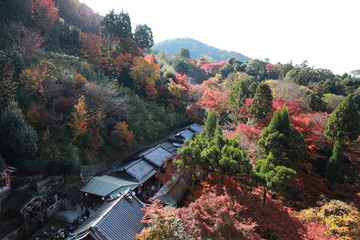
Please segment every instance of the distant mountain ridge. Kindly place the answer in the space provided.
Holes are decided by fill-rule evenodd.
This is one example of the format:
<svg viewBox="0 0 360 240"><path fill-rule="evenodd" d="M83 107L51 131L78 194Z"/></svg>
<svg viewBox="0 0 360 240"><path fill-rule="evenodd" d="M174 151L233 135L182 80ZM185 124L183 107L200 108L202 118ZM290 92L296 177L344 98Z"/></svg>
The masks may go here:
<svg viewBox="0 0 360 240"><path fill-rule="evenodd" d="M183 47L189 49L190 53L190 57L194 59L199 59L202 55L206 55L214 59L214 61L225 61L232 57L236 57L238 59L244 62L251 59L243 54L231 51L231 52L213 47L196 40L189 38L178 38L174 39L170 39L156 44L151 48L155 50L161 50L170 55L176 55L179 53L179 49Z"/></svg>

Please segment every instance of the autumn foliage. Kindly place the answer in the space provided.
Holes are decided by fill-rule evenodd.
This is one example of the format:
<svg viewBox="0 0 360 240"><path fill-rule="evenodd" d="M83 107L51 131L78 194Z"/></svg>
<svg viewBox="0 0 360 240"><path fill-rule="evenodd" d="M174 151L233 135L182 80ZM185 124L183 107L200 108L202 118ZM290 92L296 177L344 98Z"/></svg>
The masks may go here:
<svg viewBox="0 0 360 240"><path fill-rule="evenodd" d="M116 70L120 73L122 70L130 65L133 59L133 58L132 54L128 53L122 54L124 53L120 53L117 57L113 59L114 65L115 63Z"/></svg>
<svg viewBox="0 0 360 240"><path fill-rule="evenodd" d="M71 114L73 117L73 121L69 123L66 124L72 129L73 135L72 141L75 142L78 138L78 137L87 132L88 128L87 117L87 112L85 108L85 97L82 95L80 95L75 106L74 105L75 111Z"/></svg>
<svg viewBox="0 0 360 240"><path fill-rule="evenodd" d="M76 84L79 88L80 87L84 85L87 81L87 79L80 74L76 74L75 76Z"/></svg>
<svg viewBox="0 0 360 240"><path fill-rule="evenodd" d="M122 139L119 143L119 147L121 148L124 147L128 147L132 146L135 141L135 136L133 133L133 131L128 130L128 125L124 122L120 122L116 124L114 128L118 131L119 131L122 137Z"/></svg>
<svg viewBox="0 0 360 240"><path fill-rule="evenodd" d="M218 61L210 63L209 63L201 66L201 69L205 70L205 71L214 75L220 70L220 68L224 66L227 62L225 61Z"/></svg>
<svg viewBox="0 0 360 240"><path fill-rule="evenodd" d="M336 239L329 233L329 228L320 222L305 221L290 209L284 206L280 200L269 199L266 207L262 206L262 191L257 188L252 190L235 186L219 190L210 184L206 183L196 190L200 192L199 197L188 205L184 207L176 209L170 208L165 208L160 204L159 200L155 200L153 205L149 207L143 207L146 212L142 222L152 225L147 227L138 235L138 239L180 239L176 236L182 235L182 239L190 238L197 239L269 239L274 238L282 240L295 239L320 240L320 239L329 240Z"/></svg>
<svg viewBox="0 0 360 240"><path fill-rule="evenodd" d="M82 44L82 46L81 53L82 53L84 57L88 58L92 63L98 66L101 66L105 61L104 55L101 49L101 47L103 40L101 37L95 34L81 33L80 36L80 40Z"/></svg>
<svg viewBox="0 0 360 240"><path fill-rule="evenodd" d="M44 102L46 102L50 97L50 92L49 90L54 84L58 75L58 73L56 67L52 63L48 62L42 62L38 65L33 67L30 71L27 76L24 80L23 85L26 90L30 92L34 95L38 97Z"/></svg>
<svg viewBox="0 0 360 240"><path fill-rule="evenodd" d="M326 225L330 232L339 239L360 239L360 214L358 210L353 206L341 201L337 200L332 200L326 203L321 206L308 209L302 211L303 219L308 221L315 222L319 222Z"/></svg>
<svg viewBox="0 0 360 240"><path fill-rule="evenodd" d="M155 62L155 57L154 55L150 55L146 57L138 57L134 60L133 64L130 69L130 77L132 78L134 86L136 87L136 89L143 92L148 85L153 85L155 84L155 80L159 78L160 76L160 69L159 64Z"/></svg>
<svg viewBox="0 0 360 240"><path fill-rule="evenodd" d="M35 20L39 26L46 28L51 28L54 24L58 17L58 12L59 8L55 7L55 2L51 0L31 0L31 18Z"/></svg>
<svg viewBox="0 0 360 240"><path fill-rule="evenodd" d="M219 115L221 115L226 109L228 103L227 100L227 93L229 92L214 91L210 89L206 89L202 97L200 102L198 102L199 105L203 107L211 110L213 109Z"/></svg>
<svg viewBox="0 0 360 240"><path fill-rule="evenodd" d="M158 93L156 87L154 86L156 85L151 83L147 85L145 89L146 94L148 98L154 101L156 101L157 97L158 97Z"/></svg>

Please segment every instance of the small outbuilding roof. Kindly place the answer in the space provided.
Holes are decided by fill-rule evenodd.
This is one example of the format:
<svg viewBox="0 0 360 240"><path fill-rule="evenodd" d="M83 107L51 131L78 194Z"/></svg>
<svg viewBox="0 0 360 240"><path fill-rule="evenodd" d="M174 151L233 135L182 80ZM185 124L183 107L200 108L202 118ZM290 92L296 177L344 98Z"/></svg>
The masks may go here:
<svg viewBox="0 0 360 240"><path fill-rule="evenodd" d="M106 196L120 188L125 186L129 186L140 185L136 181L132 181L107 175L102 175L104 176L100 176L92 178L90 182L84 187L79 191L83 192L87 193L105 197Z"/></svg>

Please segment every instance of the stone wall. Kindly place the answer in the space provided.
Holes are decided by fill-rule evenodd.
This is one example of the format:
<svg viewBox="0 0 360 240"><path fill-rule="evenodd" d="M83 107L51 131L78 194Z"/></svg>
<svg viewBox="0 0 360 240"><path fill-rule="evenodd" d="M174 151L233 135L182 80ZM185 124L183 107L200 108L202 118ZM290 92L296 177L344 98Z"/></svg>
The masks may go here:
<svg viewBox="0 0 360 240"><path fill-rule="evenodd" d="M103 161L97 164L89 165L85 166L81 166L81 171L80 171L83 176L86 176L95 175L102 172L106 169L106 166L105 161Z"/></svg>
<svg viewBox="0 0 360 240"><path fill-rule="evenodd" d="M49 219L55 215L61 208L61 201L58 201L56 202L49 207L48 207L46 212L45 215L47 219Z"/></svg>
<svg viewBox="0 0 360 240"><path fill-rule="evenodd" d="M46 178L35 182L35 181L32 182L31 187L32 189L36 191L42 196L47 196L53 193L58 191L63 185L63 180L61 176L51 176Z"/></svg>

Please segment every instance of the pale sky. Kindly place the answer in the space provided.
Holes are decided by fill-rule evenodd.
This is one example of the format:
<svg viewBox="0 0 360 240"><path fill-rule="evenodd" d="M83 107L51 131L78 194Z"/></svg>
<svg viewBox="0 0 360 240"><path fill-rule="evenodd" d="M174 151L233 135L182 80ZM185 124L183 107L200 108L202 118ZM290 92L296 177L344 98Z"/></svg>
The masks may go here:
<svg viewBox="0 0 360 240"><path fill-rule="evenodd" d="M122 10L129 13L134 32L136 24L147 24L152 30L155 43L174 38L189 37L218 48L241 53L251 58L259 58L263 60L268 57L272 63L287 63L292 60L294 64L299 64L304 60L308 60L309 65L318 68L326 68L331 70L336 74L342 74L360 68L360 0L354 0L220 0L183 0L179 1L163 0L80 0L102 16L106 15L113 8L117 14Z"/></svg>

